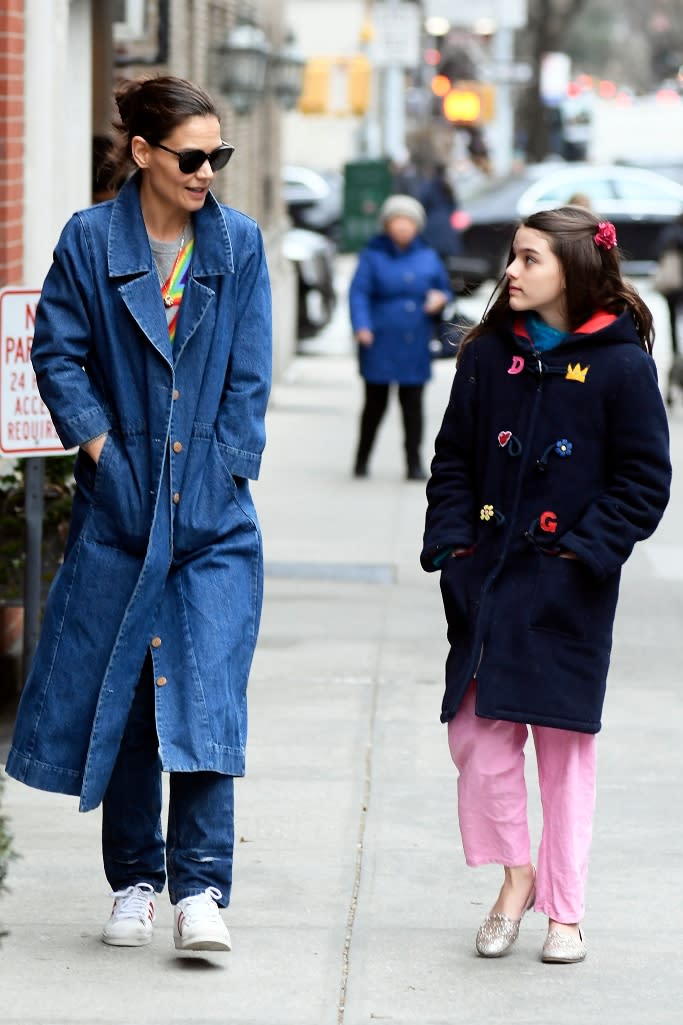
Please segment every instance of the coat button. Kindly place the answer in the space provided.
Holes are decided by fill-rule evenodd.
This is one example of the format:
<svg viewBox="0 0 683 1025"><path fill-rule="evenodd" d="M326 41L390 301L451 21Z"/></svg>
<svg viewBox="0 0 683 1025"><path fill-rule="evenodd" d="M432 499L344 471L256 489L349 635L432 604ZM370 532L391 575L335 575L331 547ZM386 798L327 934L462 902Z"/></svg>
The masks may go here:
<svg viewBox="0 0 683 1025"><path fill-rule="evenodd" d="M155 682L158 687L162 687L166 685L168 681L166 677L164 676L160 676L158 677L157 677Z"/></svg>
<svg viewBox="0 0 683 1025"><path fill-rule="evenodd" d="M177 505L180 501L180 493L176 492L173 496L173 503Z"/></svg>
<svg viewBox="0 0 683 1025"><path fill-rule="evenodd" d="M179 453L182 451L183 447L182 443L179 441L175 441L173 444L173 450L175 453Z"/></svg>
<svg viewBox="0 0 683 1025"><path fill-rule="evenodd" d="M158 648L161 646L162 642L161 638L159 636L156 636L151 640L151 644L153 648Z"/></svg>
<svg viewBox="0 0 683 1025"><path fill-rule="evenodd" d="M179 390L177 389L173 389L172 394L172 396L173 400L177 400L179 398L180 394Z"/></svg>

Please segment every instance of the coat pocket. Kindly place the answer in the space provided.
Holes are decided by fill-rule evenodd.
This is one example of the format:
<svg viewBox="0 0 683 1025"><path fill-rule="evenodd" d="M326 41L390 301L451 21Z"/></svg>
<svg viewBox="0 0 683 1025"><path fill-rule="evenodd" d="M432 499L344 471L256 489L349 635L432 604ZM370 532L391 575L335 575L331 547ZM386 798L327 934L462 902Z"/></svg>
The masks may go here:
<svg viewBox="0 0 683 1025"><path fill-rule="evenodd" d="M191 553L224 538L243 523L244 517L236 500L236 483L221 458L215 436L196 435L192 439L183 476L180 492L180 499L175 512L173 531L175 553Z"/></svg>
<svg viewBox="0 0 683 1025"><path fill-rule="evenodd" d="M472 557L470 554L455 557L451 556L446 559L441 570L440 579L440 586L446 618L449 628L464 629L470 621L470 597Z"/></svg>
<svg viewBox="0 0 683 1025"><path fill-rule="evenodd" d="M603 582L596 579L587 567L578 560L537 552L537 571L530 611L530 629L552 633L580 640L603 641L611 636L618 589L618 577Z"/></svg>
<svg viewBox="0 0 683 1025"><path fill-rule="evenodd" d="M144 555L148 547L153 515L153 495L146 480L145 469L149 463L145 435L127 437L125 448L120 438L109 433L96 466L84 453L81 467L76 477L80 491L92 501L92 514L88 522L87 533L91 540L117 548L136 556Z"/></svg>

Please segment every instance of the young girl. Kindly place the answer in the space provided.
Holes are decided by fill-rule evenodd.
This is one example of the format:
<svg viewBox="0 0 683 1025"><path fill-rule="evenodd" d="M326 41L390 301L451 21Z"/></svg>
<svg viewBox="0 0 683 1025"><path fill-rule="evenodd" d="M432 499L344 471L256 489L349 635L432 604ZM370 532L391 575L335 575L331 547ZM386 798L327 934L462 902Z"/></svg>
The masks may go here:
<svg viewBox="0 0 683 1025"><path fill-rule="evenodd" d="M549 917L543 962L579 962L587 956L582 921L595 792L595 735L599 732L621 568L637 542L654 532L668 501L670 474L667 422L651 354L654 333L651 314L633 288L621 278L615 228L584 208L567 207L531 215L516 230L504 278L484 318L463 342L449 404L438 436L429 484L422 564L427 571L439 569L450 644L441 719L448 724L449 747L458 772L459 822L467 864L504 865L504 882L476 937L477 951L487 958L505 954L517 938L521 917L531 907ZM544 823L536 870L532 864L526 802L523 752L530 724L536 751Z"/></svg>

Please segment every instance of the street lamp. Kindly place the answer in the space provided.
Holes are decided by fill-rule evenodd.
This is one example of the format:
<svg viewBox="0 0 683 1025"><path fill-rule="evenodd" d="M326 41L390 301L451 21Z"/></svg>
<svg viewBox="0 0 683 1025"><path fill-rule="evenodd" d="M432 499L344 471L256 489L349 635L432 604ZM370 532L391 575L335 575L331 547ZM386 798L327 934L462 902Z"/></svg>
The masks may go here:
<svg viewBox="0 0 683 1025"><path fill-rule="evenodd" d="M274 56L271 62L271 79L273 92L284 109L291 109L295 107L301 93L306 60L298 48L293 34L289 32L282 47Z"/></svg>
<svg viewBox="0 0 683 1025"><path fill-rule="evenodd" d="M248 114L270 88L284 109L292 109L300 96L306 60L297 47L292 32L288 34L282 47L274 55L266 35L249 14L241 13L235 25L214 51L216 88L219 92L226 96L237 114Z"/></svg>
<svg viewBox="0 0 683 1025"><path fill-rule="evenodd" d="M426 19L425 24L425 30L428 35L435 37L441 37L447 35L450 30L451 24L448 18L440 16L431 16Z"/></svg>
<svg viewBox="0 0 683 1025"><path fill-rule="evenodd" d="M264 31L248 15L242 14L223 42L216 47L215 52L217 59L217 89L228 98L237 114L245 114L251 111L256 103L263 98L266 88L266 77L271 49Z"/></svg>

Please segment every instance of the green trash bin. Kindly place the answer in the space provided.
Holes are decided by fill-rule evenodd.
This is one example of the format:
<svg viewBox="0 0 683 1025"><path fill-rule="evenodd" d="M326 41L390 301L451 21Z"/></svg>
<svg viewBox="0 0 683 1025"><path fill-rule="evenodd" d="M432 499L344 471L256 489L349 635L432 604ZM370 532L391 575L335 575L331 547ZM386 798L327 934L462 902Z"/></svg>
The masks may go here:
<svg viewBox="0 0 683 1025"><path fill-rule="evenodd" d="M391 174L387 160L368 160L346 163L344 170L344 203L341 238L341 249L345 252L358 252L378 230L377 219L380 207L391 191Z"/></svg>

